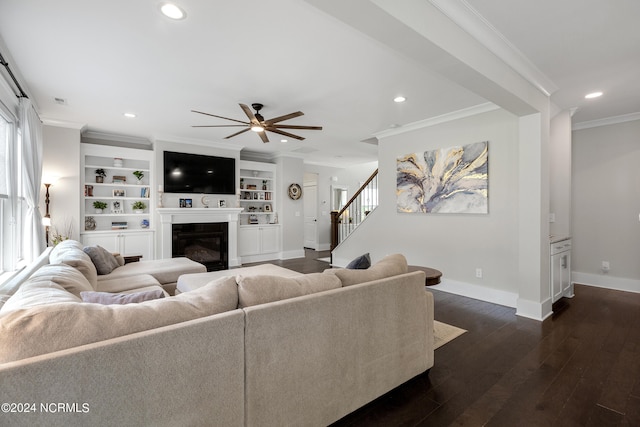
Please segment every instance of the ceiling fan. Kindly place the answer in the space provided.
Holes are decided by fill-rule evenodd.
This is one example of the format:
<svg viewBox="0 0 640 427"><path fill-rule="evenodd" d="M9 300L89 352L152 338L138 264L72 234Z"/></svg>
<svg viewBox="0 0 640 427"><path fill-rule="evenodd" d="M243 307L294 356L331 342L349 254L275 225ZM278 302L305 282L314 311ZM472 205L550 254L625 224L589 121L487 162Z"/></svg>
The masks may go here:
<svg viewBox="0 0 640 427"><path fill-rule="evenodd" d="M246 128L224 138L228 139L250 130L256 132L260 137L264 143L270 142L265 131L276 133L288 137L300 140L304 140L305 138L283 130L281 129L316 130L322 130L321 126L308 126L279 124L280 122L301 116L305 114L300 111L265 120L259 111L263 108L263 104L257 103L251 104L255 112L254 114L247 105L240 103L240 106L249 119L248 122L220 116L199 111L191 110L192 112L241 123L237 125L199 125L191 127L242 127Z"/></svg>

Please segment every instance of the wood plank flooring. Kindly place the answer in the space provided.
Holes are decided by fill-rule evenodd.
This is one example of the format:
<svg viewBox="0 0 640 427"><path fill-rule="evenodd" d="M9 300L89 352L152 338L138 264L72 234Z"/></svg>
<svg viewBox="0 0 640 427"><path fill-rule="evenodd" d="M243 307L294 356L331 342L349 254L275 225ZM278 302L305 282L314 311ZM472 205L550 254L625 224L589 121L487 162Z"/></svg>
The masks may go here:
<svg viewBox="0 0 640 427"><path fill-rule="evenodd" d="M640 426L640 294L576 285L574 298L562 300L552 317L542 322L516 316L514 309L429 289L435 296L435 319L466 329L467 333L435 351L435 364L429 373L418 376L337 422L334 426ZM305 259L280 261L275 263L305 273L325 270L329 264L315 259L327 256L327 252L308 251Z"/></svg>

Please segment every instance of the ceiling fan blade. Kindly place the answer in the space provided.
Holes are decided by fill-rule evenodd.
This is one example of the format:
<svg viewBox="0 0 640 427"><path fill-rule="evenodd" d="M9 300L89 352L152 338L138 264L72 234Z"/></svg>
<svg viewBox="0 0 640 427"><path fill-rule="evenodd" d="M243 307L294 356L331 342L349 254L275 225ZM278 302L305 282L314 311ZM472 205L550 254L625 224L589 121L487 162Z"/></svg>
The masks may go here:
<svg viewBox="0 0 640 427"><path fill-rule="evenodd" d="M314 126L294 125L273 125L274 128L285 129L295 129L314 130L322 130L322 126Z"/></svg>
<svg viewBox="0 0 640 427"><path fill-rule="evenodd" d="M242 125L193 125L192 127L196 128L199 127L245 127L248 125L244 124Z"/></svg>
<svg viewBox="0 0 640 427"><path fill-rule="evenodd" d="M256 124L260 125L260 123L254 114L248 106L240 103L239 105L243 110L249 119L252 124Z"/></svg>
<svg viewBox="0 0 640 427"><path fill-rule="evenodd" d="M299 111L292 113L274 118L265 121L266 124L270 124L277 123L281 121L289 120L289 119L297 117L304 115L305 114L300 111Z"/></svg>
<svg viewBox="0 0 640 427"><path fill-rule="evenodd" d="M223 139L229 139L233 137L248 131L251 129L247 127L247 128L244 129L240 131L226 137Z"/></svg>
<svg viewBox="0 0 640 427"><path fill-rule="evenodd" d="M268 143L269 141L268 136L267 136L265 131L260 131L262 132L257 132L261 139L262 139L263 143Z"/></svg>
<svg viewBox="0 0 640 427"><path fill-rule="evenodd" d="M275 133L292 138L300 140L304 140L306 138L296 135L283 131L277 129L272 127L270 127L265 130Z"/></svg>
<svg viewBox="0 0 640 427"><path fill-rule="evenodd" d="M214 117L232 121L245 124L248 125L249 123L234 119L216 115L199 111L193 110L190 111L197 113Z"/></svg>

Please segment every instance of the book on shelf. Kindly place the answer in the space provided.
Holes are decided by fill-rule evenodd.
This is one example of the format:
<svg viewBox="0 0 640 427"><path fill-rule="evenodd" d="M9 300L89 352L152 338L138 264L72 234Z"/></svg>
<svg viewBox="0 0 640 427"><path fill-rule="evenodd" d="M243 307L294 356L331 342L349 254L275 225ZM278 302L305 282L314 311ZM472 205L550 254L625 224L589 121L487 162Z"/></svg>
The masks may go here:
<svg viewBox="0 0 640 427"><path fill-rule="evenodd" d="M140 193L140 197L147 198L149 198L150 194L149 191L150 193L149 187L142 187Z"/></svg>
<svg viewBox="0 0 640 427"><path fill-rule="evenodd" d="M127 229L128 227L128 223L125 221L113 221L112 224L112 230L120 230Z"/></svg>

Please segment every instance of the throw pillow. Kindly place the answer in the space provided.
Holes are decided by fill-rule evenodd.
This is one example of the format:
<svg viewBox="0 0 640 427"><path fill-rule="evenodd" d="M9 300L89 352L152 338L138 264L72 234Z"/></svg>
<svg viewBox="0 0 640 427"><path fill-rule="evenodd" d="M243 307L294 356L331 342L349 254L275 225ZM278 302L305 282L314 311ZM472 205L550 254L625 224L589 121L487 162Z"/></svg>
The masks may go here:
<svg viewBox="0 0 640 427"><path fill-rule="evenodd" d="M105 305L121 304L140 303L140 302L164 298L164 292L160 289L153 290L131 293L127 293L117 294L105 292L97 292L93 291L89 292L81 292L80 295L83 301L83 302L94 303Z"/></svg>
<svg viewBox="0 0 640 427"><path fill-rule="evenodd" d="M105 275L110 273L116 268L120 266L116 258L110 252L98 245L94 246L88 246L83 248L83 251L88 254L96 268L98 275Z"/></svg>
<svg viewBox="0 0 640 427"><path fill-rule="evenodd" d="M322 273L311 273L295 277L288 278L277 276L262 275L250 276L237 275L239 307L242 308L296 297L338 288L342 287L339 279Z"/></svg>
<svg viewBox="0 0 640 427"><path fill-rule="evenodd" d="M366 253L356 258L349 263L346 267L348 269L366 269L370 267L371 265L371 261L369 253Z"/></svg>

